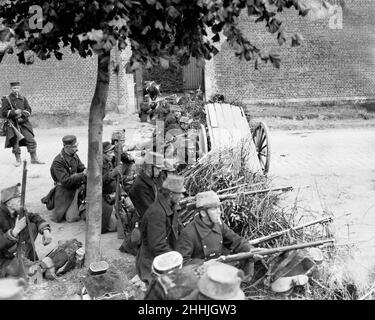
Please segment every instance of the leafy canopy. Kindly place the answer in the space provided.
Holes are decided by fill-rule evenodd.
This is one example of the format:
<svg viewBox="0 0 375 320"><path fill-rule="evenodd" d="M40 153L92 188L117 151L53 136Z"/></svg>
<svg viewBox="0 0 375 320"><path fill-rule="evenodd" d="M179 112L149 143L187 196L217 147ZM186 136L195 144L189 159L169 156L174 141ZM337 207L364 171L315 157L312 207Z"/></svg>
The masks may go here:
<svg viewBox="0 0 375 320"><path fill-rule="evenodd" d="M171 55L177 56L181 65L187 64L190 56L198 58L211 59L218 51L215 45L223 35L234 50L236 56L249 60L254 60L256 69L261 60L272 62L275 67L280 67L280 58L277 52L268 52L257 47L244 36L239 27L239 15L244 10L258 22L263 22L270 33L275 34L279 44L283 45L286 41L285 31L281 20L276 16L286 8L294 8L304 17L309 10L298 0L137 0L104 0L100 1L86 0L8 0L0 2L0 17L4 19L2 24L15 30L15 38L20 63L32 63L32 58L26 53L32 51L41 59L48 59L53 53L58 60L62 58L61 48L69 46L72 52L78 52L81 57L107 52L117 45L120 50L125 49L128 43L132 46L132 66L136 67L141 63L148 67L157 64L167 67ZM28 10L33 5L41 6L43 15L43 29L34 29L30 27L30 21L36 13ZM299 45L302 39L297 33L292 38L291 46Z"/></svg>

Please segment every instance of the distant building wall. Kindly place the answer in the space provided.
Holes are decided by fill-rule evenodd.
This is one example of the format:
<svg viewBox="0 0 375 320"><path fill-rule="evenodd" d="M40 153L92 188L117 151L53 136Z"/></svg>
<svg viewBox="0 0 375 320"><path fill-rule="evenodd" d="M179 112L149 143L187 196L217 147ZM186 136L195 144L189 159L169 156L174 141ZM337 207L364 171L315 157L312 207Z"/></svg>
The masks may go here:
<svg viewBox="0 0 375 320"><path fill-rule="evenodd" d="M374 22L375 8L375 1L365 0L343 1L343 29L330 29L328 19L312 21L306 18L300 17L295 9L289 9L280 15L290 36L296 32L302 33L304 40L302 46L291 48L289 39L281 48L277 43L276 34L267 33L264 22L256 23L244 13L240 20L240 26L250 41L262 48L280 48L282 61L280 69L276 69L269 63L260 65L259 70L254 70L254 61L240 61L226 42L221 47L221 51L213 60L206 64L205 75L207 97L215 93L223 93L227 101L240 101L246 103L254 103L258 101L299 99L304 100L330 100L338 98L347 98L358 99L374 97L375 79L375 26Z"/></svg>
<svg viewBox="0 0 375 320"><path fill-rule="evenodd" d="M51 113L55 112L64 113L88 113L90 105L95 89L97 73L97 55L83 59L77 54L72 54L69 49L64 49L63 59L59 61L54 56L44 62L36 58L34 64L30 65L23 65L18 63L18 57L14 54L5 56L0 66L0 96L5 95L9 93L9 82L17 80L21 81L22 91L29 101L34 113ZM125 74L124 66L130 54L126 53L122 53L119 57L121 64L119 75L119 84L113 71L111 65L111 73L109 93L107 104L107 109L117 110L118 101L124 110L130 111L135 110L134 101L134 93L130 92L131 88L132 74ZM115 54L112 54L112 60L116 60ZM117 89L119 89L119 100L117 94Z"/></svg>

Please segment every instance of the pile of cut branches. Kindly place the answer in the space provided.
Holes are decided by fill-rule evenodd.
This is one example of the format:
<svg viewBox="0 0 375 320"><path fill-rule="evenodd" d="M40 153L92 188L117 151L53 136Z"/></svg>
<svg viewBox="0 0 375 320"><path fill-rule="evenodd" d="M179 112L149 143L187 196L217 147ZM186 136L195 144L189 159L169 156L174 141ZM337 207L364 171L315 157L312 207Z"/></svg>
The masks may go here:
<svg viewBox="0 0 375 320"><path fill-rule="evenodd" d="M270 189L272 183L271 179L259 172L254 172L246 166L247 161L250 156L248 149L243 144L239 147L227 148L222 150L212 151L192 167L188 167L183 173L185 177L185 185L189 196L193 196L202 191L214 190L220 195L237 193L237 197L222 202L222 217L225 223L238 234L249 240L259 238L275 232L295 227L317 219L316 214L305 212L301 215L298 211L297 206L282 208L281 203L283 194L279 192L262 192L250 195L244 195L246 191ZM311 277L308 286L297 288L291 293L285 294L276 294L266 287L262 286L243 288L248 299L356 299L371 288L363 288L354 280L355 276L350 274L342 261L346 254L336 247L327 247L323 249L324 257L323 263L317 266L318 278ZM296 242L311 242L333 237L328 224L317 224L297 231L292 230L281 236L260 244L263 248L271 248L291 245Z"/></svg>
<svg viewBox="0 0 375 320"><path fill-rule="evenodd" d="M250 195L244 195L243 193L249 191L264 190L270 188L271 184L271 180L260 172L252 172L247 165L250 155L250 148L245 147L245 141L239 146L212 151L207 156L191 167L182 172L185 177L185 184L187 192L190 196L194 196L199 192L211 190L218 192L219 195L223 195L237 193L237 198L222 202L223 220L230 228L243 237L248 239L252 239L264 236L274 232L293 227L295 218L293 212L286 212L278 206L279 201L282 194L271 192L266 192ZM289 244L289 238L283 237L267 244L278 246ZM302 234L296 234L297 238Z"/></svg>

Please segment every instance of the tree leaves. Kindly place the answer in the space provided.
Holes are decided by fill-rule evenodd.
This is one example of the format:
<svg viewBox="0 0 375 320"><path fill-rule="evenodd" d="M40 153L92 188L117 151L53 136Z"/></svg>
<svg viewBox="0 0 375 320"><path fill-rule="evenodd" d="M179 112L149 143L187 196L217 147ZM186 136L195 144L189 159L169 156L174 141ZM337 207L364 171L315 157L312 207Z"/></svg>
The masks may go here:
<svg viewBox="0 0 375 320"><path fill-rule="evenodd" d="M220 36L218 32L217 34L216 34L212 37L212 41L215 42L219 42L220 40Z"/></svg>
<svg viewBox="0 0 375 320"><path fill-rule="evenodd" d="M278 33L277 39L280 46L284 44L286 41L286 36L284 31L282 31Z"/></svg>
<svg viewBox="0 0 375 320"><path fill-rule="evenodd" d="M164 69L168 69L169 67L169 59L166 57L161 57L159 58L160 64Z"/></svg>
<svg viewBox="0 0 375 320"><path fill-rule="evenodd" d="M173 18L175 19L176 18L180 15L180 12L173 6L169 6L167 9L168 15Z"/></svg>
<svg viewBox="0 0 375 320"><path fill-rule="evenodd" d="M89 40L99 43L103 38L104 36L103 30L96 30L92 29L92 31L88 32L87 31L87 36Z"/></svg>
<svg viewBox="0 0 375 320"><path fill-rule="evenodd" d="M113 20L109 21L108 25L120 29L127 26L127 22L126 19L122 18L121 18L117 16Z"/></svg>
<svg viewBox="0 0 375 320"><path fill-rule="evenodd" d="M274 67L279 68L280 68L281 60L279 52L275 50L272 50L269 54L269 60L270 60Z"/></svg>
<svg viewBox="0 0 375 320"><path fill-rule="evenodd" d="M162 22L158 20L156 20L154 25L156 29L158 29L163 30L164 28Z"/></svg>
<svg viewBox="0 0 375 320"><path fill-rule="evenodd" d="M41 32L42 34L46 34L51 32L54 27L54 26L51 22L47 22L44 26Z"/></svg>
<svg viewBox="0 0 375 320"><path fill-rule="evenodd" d="M292 36L291 46L293 47L298 46L300 46L302 44L303 40L303 38L301 34L297 33Z"/></svg>
<svg viewBox="0 0 375 320"><path fill-rule="evenodd" d="M268 23L267 22L268 31L273 34L274 33L278 31L282 23L281 21L276 18L271 19Z"/></svg>
<svg viewBox="0 0 375 320"><path fill-rule="evenodd" d="M144 1L128 0L92 0L88 1L78 0L54 0L43 2L44 28L35 32L28 27L27 14L31 1L17 0L8 5L0 4L0 14L5 17L6 25L14 27L18 39L25 39L25 45L18 50L24 51L30 49L37 53L38 57L45 59L54 54L60 58L60 46L70 46L71 50L85 57L93 52L100 53L111 50L116 44L120 50L126 49L126 41L130 40L134 58L144 65L157 64L167 67L169 59L165 56L166 51L171 55L178 53L179 63L186 64L190 57L209 59L219 51L211 43L219 43L225 37L238 57L247 60L255 59L254 66L258 68L260 61L270 61L278 68L280 57L263 52L258 56L260 50L251 44L241 32L241 10L248 10L248 14L255 17L255 21L262 21L269 32L275 35L275 39L280 46L286 42L286 34L281 21L276 15L276 9L293 7L301 14L305 14L306 8L297 0L190 0L148 0ZM292 46L300 45L303 37L294 35L292 39ZM207 34L210 28L213 34Z"/></svg>

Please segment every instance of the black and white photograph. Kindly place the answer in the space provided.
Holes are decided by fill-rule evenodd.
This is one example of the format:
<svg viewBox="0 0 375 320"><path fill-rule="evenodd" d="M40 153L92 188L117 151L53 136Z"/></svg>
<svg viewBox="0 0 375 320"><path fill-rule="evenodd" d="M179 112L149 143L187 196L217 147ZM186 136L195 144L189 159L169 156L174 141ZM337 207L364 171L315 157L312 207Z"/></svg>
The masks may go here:
<svg viewBox="0 0 375 320"><path fill-rule="evenodd" d="M246 315L244 300L261 301L374 300L375 293L375 0L0 0L0 300L127 300L130 316L170 318L186 315L208 317Z"/></svg>

